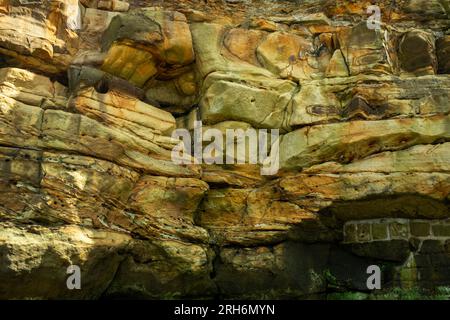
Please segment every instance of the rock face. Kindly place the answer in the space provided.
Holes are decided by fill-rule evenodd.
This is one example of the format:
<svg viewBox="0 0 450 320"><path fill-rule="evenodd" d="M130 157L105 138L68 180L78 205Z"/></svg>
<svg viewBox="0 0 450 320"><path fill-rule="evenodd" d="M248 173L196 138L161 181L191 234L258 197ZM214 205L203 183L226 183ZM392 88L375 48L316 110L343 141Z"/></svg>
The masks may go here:
<svg viewBox="0 0 450 320"><path fill-rule="evenodd" d="M0 0L0 299L197 298L326 298L350 292L369 294L367 267L377 265L382 271L382 293L394 288L432 290L450 286L450 31L449 6L443 1L401 1L393 7L390 1L379 1L382 22L375 29L370 26L367 10L372 1L244 1L163 1L158 8L145 1L44 0L40 1ZM268 160L279 161L279 170L271 176L261 175L261 163L251 163L252 137L225 142L226 155L233 149L232 163L174 162L173 151L181 145L176 128L195 134L198 121L216 137L225 138L229 129L260 135L277 128L280 134L267 148ZM80 267L81 290L68 290L68 267ZM235 162L242 156L246 163Z"/></svg>
<svg viewBox="0 0 450 320"><path fill-rule="evenodd" d="M77 0L60 0L56 1L50 0L35 1L7 0L2 2L2 11L0 22L2 29L0 40L0 52L6 56L7 63L15 63L51 74L56 74L64 71L70 63L70 56L75 53L79 44L79 37L76 31L82 28L82 8Z"/></svg>

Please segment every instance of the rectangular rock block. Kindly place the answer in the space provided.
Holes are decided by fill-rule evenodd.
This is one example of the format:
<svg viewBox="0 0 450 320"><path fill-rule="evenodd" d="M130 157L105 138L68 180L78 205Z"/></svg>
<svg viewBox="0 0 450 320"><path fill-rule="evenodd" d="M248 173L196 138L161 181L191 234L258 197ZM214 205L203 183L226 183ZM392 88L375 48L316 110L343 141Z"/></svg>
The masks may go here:
<svg viewBox="0 0 450 320"><path fill-rule="evenodd" d="M388 233L388 224L386 223L373 223L372 226L372 234L373 240L386 240L389 238Z"/></svg>
<svg viewBox="0 0 450 320"><path fill-rule="evenodd" d="M435 236L442 237L450 237L450 224L438 224L432 226L433 235Z"/></svg>
<svg viewBox="0 0 450 320"><path fill-rule="evenodd" d="M422 237L426 237L430 235L430 224L427 222L410 221L410 227L411 235L413 236Z"/></svg>

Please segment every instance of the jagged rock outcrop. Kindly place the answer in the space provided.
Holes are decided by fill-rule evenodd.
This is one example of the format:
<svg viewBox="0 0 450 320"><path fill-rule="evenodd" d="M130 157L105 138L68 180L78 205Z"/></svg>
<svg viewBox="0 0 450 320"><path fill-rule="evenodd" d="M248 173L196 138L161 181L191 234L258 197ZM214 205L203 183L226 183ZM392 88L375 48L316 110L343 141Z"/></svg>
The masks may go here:
<svg viewBox="0 0 450 320"><path fill-rule="evenodd" d="M384 291L395 287L432 289L450 286L450 102L449 3L436 0L378 1L381 17L379 28L369 28L367 9L372 1L221 1L163 1L158 8L148 1L126 0L6 0L0 2L0 298L12 299L185 298L322 298L352 291L367 293L367 266L381 266ZM193 148L189 163L174 161L172 152L181 145L175 130L182 129L195 136L198 122L202 121L201 133L211 132L224 140L222 157L233 162L205 164L194 157L213 141L184 141L184 149ZM266 135L276 128L279 132L266 148L270 160L280 166L273 175L261 175L262 162L251 163L252 137L227 140L227 129ZM80 266L82 290L69 290L66 285L68 266Z"/></svg>

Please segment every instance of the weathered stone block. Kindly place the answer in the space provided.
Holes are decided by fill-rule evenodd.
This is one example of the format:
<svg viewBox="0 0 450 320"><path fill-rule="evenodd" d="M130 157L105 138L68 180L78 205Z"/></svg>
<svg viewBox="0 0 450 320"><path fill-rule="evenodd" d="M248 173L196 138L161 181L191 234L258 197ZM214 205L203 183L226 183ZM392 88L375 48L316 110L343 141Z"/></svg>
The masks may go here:
<svg viewBox="0 0 450 320"><path fill-rule="evenodd" d="M406 239L409 237L408 224L405 222L391 222L389 226L390 230L390 234L391 238L401 238Z"/></svg>
<svg viewBox="0 0 450 320"><path fill-rule="evenodd" d="M444 237L450 237L450 224L437 224L432 226L433 235L435 236Z"/></svg>
<svg viewBox="0 0 450 320"><path fill-rule="evenodd" d="M413 73L417 75L434 74L437 66L437 60L435 55L434 38L431 34L415 30L417 31L411 31L405 34L401 39L399 45L399 58L401 66L405 71Z"/></svg>
<svg viewBox="0 0 450 320"><path fill-rule="evenodd" d="M149 0L0 0L0 67L0 116L0 299L123 298L324 298L329 291L367 291L367 266L375 264L382 268L383 287L391 285L430 287L450 283L449 197L450 191L450 92L447 0L422 0L378 2L384 18L379 30L371 30L363 20L369 1L170 0L160 1L160 8L149 8ZM261 176L259 165L176 165L170 155L178 140L169 136L176 126L174 116L179 117L178 128L194 129L192 123L202 120L204 129L217 129L219 134L228 129L280 129L281 168L276 176ZM83 291L68 291L65 286L67 264L82 267ZM123 10L132 9L124 14L105 10ZM236 146L242 146L245 139L239 138ZM226 150L236 145L228 142Z"/></svg>
<svg viewBox="0 0 450 320"><path fill-rule="evenodd" d="M445 251L445 247L444 249L445 244L443 241L439 240L424 240L421 247L420 252L422 254L441 253Z"/></svg>
<svg viewBox="0 0 450 320"><path fill-rule="evenodd" d="M102 49L108 53L101 69L128 80L141 87L152 77L158 73L163 73L167 70L166 64L172 66L171 76L178 74L175 70L194 61L194 54L190 30L185 16L178 12L155 8L132 10L128 13L119 15L113 18L102 39Z"/></svg>
<svg viewBox="0 0 450 320"><path fill-rule="evenodd" d="M410 254L410 250L408 241L402 240L392 240L390 241L378 241L363 243L355 243L347 245L350 250L355 254L359 256L390 261L404 262L409 255Z"/></svg>
<svg viewBox="0 0 450 320"><path fill-rule="evenodd" d="M350 28L342 28L339 33L339 42L351 75L364 74L384 74L390 72L391 67L388 62L383 46L383 37L381 31L367 28L366 22L362 22L357 25Z"/></svg>
<svg viewBox="0 0 450 320"><path fill-rule="evenodd" d="M425 237L430 235L430 224L427 222L423 222L411 221L410 224L410 231L412 236Z"/></svg>
<svg viewBox="0 0 450 320"><path fill-rule="evenodd" d="M446 253L439 253L437 254L432 254L430 255L431 263L434 267L446 267L450 266L450 254Z"/></svg>
<svg viewBox="0 0 450 320"><path fill-rule="evenodd" d="M357 237L358 241L362 242L366 242L371 240L371 235L370 224L366 223L362 224L357 224Z"/></svg>
<svg viewBox="0 0 450 320"><path fill-rule="evenodd" d="M345 242L357 242L358 238L357 233L357 225L353 223L349 223L344 226L344 238Z"/></svg>
<svg viewBox="0 0 450 320"><path fill-rule="evenodd" d="M290 132L284 136L280 144L280 166L284 169L294 169L303 168L328 161L335 161L341 163L348 163L382 151L403 149L420 143L429 144L441 139L445 141L450 139L450 132L448 128L450 124L450 117L442 115L434 117L372 121L357 121L310 126Z"/></svg>
<svg viewBox="0 0 450 320"><path fill-rule="evenodd" d="M213 124L227 120L244 121L256 128L285 128L285 122L286 110L296 89L294 83L290 81L243 75L239 80L239 76L216 72L206 78L204 84L204 92L200 104L201 119L207 124Z"/></svg>
<svg viewBox="0 0 450 320"><path fill-rule="evenodd" d="M436 41L436 48L438 59L438 72L441 73L446 73L446 74L450 73L450 35L448 35L442 38L441 38Z"/></svg>
<svg viewBox="0 0 450 320"><path fill-rule="evenodd" d="M310 67L314 65L314 60L320 60L320 52L317 53L317 57L311 54L314 50L312 41L291 33L279 32L270 33L257 49L258 58L267 69L283 78L308 79L320 77L323 73L327 63L324 63L322 67L316 62L316 68ZM330 54L324 50L323 57L328 62L330 58Z"/></svg>
<svg viewBox="0 0 450 320"><path fill-rule="evenodd" d="M414 254L414 261L417 268L427 268L431 266L431 262L430 257L428 254Z"/></svg>
<svg viewBox="0 0 450 320"><path fill-rule="evenodd" d="M29 4L22 1L7 1L7 10L0 15L0 53L11 59L9 64L20 65L35 69L48 74L58 74L67 70L70 60L79 48L79 37L76 31L81 30L82 7L77 0L47 0L43 1L33 1ZM6 2L2 1L0 6Z"/></svg>
<svg viewBox="0 0 450 320"><path fill-rule="evenodd" d="M401 78L386 76L377 78L375 83L373 76L360 76L355 77L336 77L313 81L302 81L300 90L294 95L292 109L288 114L290 126L294 127L313 126L320 124L357 120L379 120L395 118L428 117L437 114L447 114L450 109L450 77L413 77Z"/></svg>
<svg viewBox="0 0 450 320"><path fill-rule="evenodd" d="M388 237L388 224L386 223L374 223L370 226L372 226L372 236L373 240L386 240Z"/></svg>

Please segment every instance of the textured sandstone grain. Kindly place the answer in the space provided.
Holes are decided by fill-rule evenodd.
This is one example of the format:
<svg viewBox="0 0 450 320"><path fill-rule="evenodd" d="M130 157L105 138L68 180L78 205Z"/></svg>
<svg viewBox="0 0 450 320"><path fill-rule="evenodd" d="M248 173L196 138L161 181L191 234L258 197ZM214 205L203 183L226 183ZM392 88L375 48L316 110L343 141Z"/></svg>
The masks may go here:
<svg viewBox="0 0 450 320"><path fill-rule="evenodd" d="M0 299L188 298L323 298L332 292L366 291L367 265L381 264L386 287L432 288L449 286L450 150L449 3L441 0L377 1L382 17L381 29L367 28L367 8L374 1L275 1L263 0L241 1L52 0L32 1L0 0ZM194 129L194 121L203 121L203 130L214 129L223 134L229 129L280 129L280 171L274 176L261 176L259 164L176 165L170 154L179 141L170 136L176 128ZM74 264L81 267L83 291L66 290L67 266ZM239 146L248 154L249 146L239 139L225 145L225 151ZM276 148L272 148L272 159L276 159Z"/></svg>

